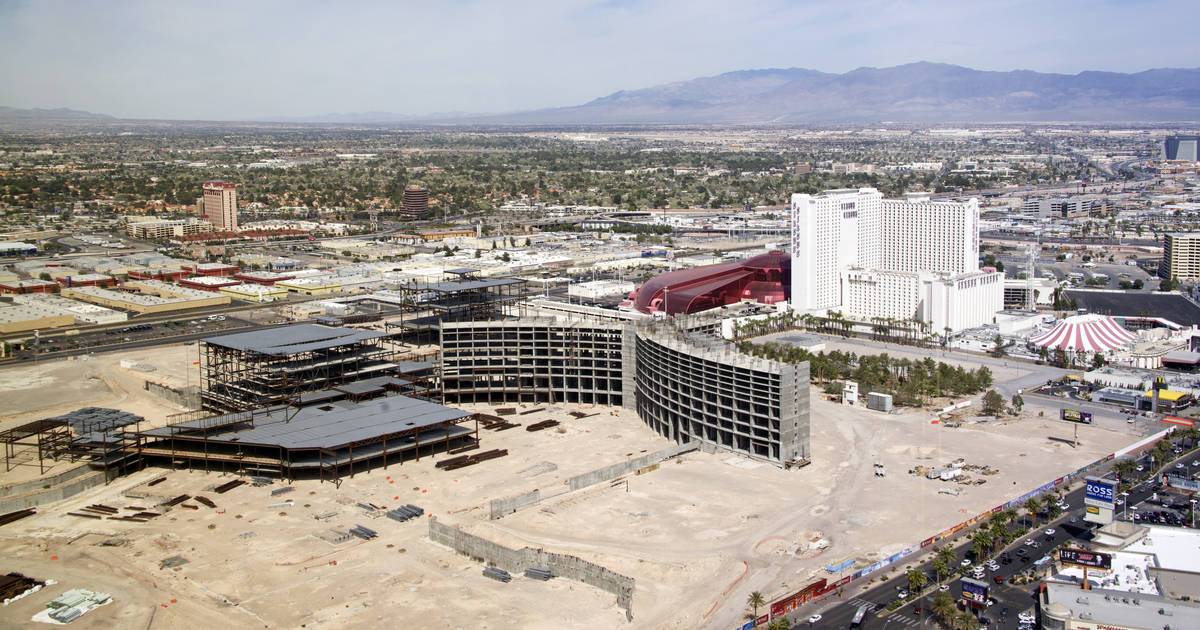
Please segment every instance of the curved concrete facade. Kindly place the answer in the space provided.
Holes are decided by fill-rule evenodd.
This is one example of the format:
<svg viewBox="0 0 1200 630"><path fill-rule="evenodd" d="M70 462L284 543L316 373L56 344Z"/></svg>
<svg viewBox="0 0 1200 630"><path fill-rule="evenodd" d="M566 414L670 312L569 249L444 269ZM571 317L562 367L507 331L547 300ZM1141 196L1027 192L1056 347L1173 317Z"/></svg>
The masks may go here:
<svg viewBox="0 0 1200 630"><path fill-rule="evenodd" d="M632 391L633 407L641 419L657 432L680 443L694 441L786 466L805 462L810 455L809 377L807 363L792 365L750 357L732 351L728 345L715 340L639 329L634 335L634 367L627 390Z"/></svg>

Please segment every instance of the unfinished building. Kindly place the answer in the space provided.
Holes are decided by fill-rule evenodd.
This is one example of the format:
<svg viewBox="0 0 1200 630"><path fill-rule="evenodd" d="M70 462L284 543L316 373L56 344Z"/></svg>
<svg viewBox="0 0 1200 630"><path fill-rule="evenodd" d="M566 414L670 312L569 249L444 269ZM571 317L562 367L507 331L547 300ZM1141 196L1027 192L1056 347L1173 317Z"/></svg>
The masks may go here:
<svg viewBox="0 0 1200 630"><path fill-rule="evenodd" d="M279 404L305 392L311 392L372 377L396 373L395 351L383 341L385 333L312 324L295 325L215 337L200 341L201 402L205 409L219 413L236 412Z"/></svg>
<svg viewBox="0 0 1200 630"><path fill-rule="evenodd" d="M632 358L627 374L625 406L634 410L645 423L658 433L679 443L695 441L788 467L805 465L810 458L810 412L808 363L789 364L752 357L739 353L728 343L717 337L698 333L674 322L658 322L632 327L625 355Z"/></svg>
<svg viewBox="0 0 1200 630"><path fill-rule="evenodd" d="M137 432L136 443L128 448L142 460L174 466L182 462L194 468L243 474L272 475L287 479L314 478L331 481L374 467L398 463L433 453L478 445L478 422L472 427L462 425L478 416L421 399L391 394L405 389L406 380L382 376L343 387L305 394L288 404L195 419Z"/></svg>
<svg viewBox="0 0 1200 630"><path fill-rule="evenodd" d="M438 282L416 282L402 285L393 292L400 295L400 301L408 307L408 311L398 324L407 340L417 343L436 342L442 323L454 322L496 320L511 314L512 308L526 298L526 280L508 277L482 278L474 277L474 269L456 269L445 272L457 276L450 280Z"/></svg>
<svg viewBox="0 0 1200 630"><path fill-rule="evenodd" d="M515 321L444 322L441 327L442 368L441 375L441 392L444 400L466 403L533 402L562 402L618 406L622 404L623 371L623 327L606 322L549 317L530 317Z"/></svg>

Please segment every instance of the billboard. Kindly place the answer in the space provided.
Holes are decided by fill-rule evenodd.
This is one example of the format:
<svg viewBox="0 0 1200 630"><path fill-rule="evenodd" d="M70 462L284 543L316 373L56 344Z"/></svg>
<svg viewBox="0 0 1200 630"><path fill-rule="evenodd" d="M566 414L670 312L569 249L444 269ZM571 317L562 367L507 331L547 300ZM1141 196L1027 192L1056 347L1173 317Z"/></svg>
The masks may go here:
<svg viewBox="0 0 1200 630"><path fill-rule="evenodd" d="M1086 568L1105 570L1111 570L1112 564L1112 555L1110 554L1070 548L1062 548L1059 552L1059 561L1063 564Z"/></svg>
<svg viewBox="0 0 1200 630"><path fill-rule="evenodd" d="M983 582L964 577L960 579L961 585L961 597L970 603L985 604L988 598L988 585Z"/></svg>
<svg viewBox="0 0 1200 630"><path fill-rule="evenodd" d="M1114 518L1114 509L1110 507L1102 507L1094 505L1085 505L1084 521L1104 525L1111 523Z"/></svg>
<svg viewBox="0 0 1200 630"><path fill-rule="evenodd" d="M1091 424L1092 422L1092 415L1090 412L1068 409L1062 409L1060 412L1060 416L1062 420Z"/></svg>
<svg viewBox="0 0 1200 630"><path fill-rule="evenodd" d="M1116 481L1099 477L1089 476L1086 479L1084 504L1088 505L1111 508L1114 504L1116 488Z"/></svg>
<svg viewBox="0 0 1200 630"><path fill-rule="evenodd" d="M1164 482L1171 488L1190 493L1195 493L1200 492L1200 482L1185 477L1169 474L1164 475Z"/></svg>

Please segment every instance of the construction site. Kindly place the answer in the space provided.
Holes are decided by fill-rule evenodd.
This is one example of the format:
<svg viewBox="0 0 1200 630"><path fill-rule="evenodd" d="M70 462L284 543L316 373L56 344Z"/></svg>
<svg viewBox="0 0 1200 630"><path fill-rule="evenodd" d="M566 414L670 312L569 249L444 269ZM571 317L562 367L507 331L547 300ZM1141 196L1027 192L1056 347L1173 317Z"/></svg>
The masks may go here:
<svg viewBox="0 0 1200 630"><path fill-rule="evenodd" d="M294 481L269 474L234 474L234 463L184 466L154 465L35 511L0 528L0 553L10 560L4 570L58 583L43 597L26 597L3 612L21 624L44 607L44 600L74 586L112 595L113 601L88 613L84 619L116 628L172 627L189 623L238 627L330 625L379 628L407 625L550 628L585 627L676 628L733 627L742 614L747 592L760 589L769 598L821 574L831 558L853 557L858 567L910 545L916 532L937 531L1133 440L1128 435L1085 426L1078 449L1053 439L1059 424L1038 416L1035 408L1006 422L941 428L919 413L882 414L813 399L813 463L799 474L731 453L681 445L658 435L627 409L569 404L460 405L469 422L480 448L452 454L440 443L428 453L341 471L340 485L300 476ZM876 461L896 472L960 459L998 471L954 496L938 492L943 485L918 475L874 476ZM382 394L362 402L379 404L400 398ZM187 447L203 451L203 438Z"/></svg>

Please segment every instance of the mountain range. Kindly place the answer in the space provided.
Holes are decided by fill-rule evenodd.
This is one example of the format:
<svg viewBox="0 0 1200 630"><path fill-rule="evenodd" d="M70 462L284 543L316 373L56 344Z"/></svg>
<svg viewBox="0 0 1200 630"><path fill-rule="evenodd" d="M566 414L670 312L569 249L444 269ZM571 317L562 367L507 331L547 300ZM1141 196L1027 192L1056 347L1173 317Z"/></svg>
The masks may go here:
<svg viewBox="0 0 1200 630"><path fill-rule="evenodd" d="M1200 120L1200 69L1157 69L1131 74L1090 71L1072 75L1017 70L1005 72L983 71L953 65L922 62L886 68L860 68L839 75L799 68L740 71L631 91L620 91L582 105L510 114L480 119L519 124L620 124L643 123L674 124L787 124L857 122L920 122L1168 121Z"/></svg>
<svg viewBox="0 0 1200 630"><path fill-rule="evenodd" d="M960 122L1148 122L1200 120L1200 69L1154 69L1136 73L1088 71L1072 75L1033 72L1028 70L984 71L948 64L920 62L885 68L859 68L839 75L801 68L746 70L634 90L622 90L581 105L501 114L467 114L458 112L417 116L377 111L270 119L283 123L416 125L427 124L546 125L705 124L780 125L891 122L931 123ZM113 119L105 115L66 109L17 109L0 106L0 121Z"/></svg>

